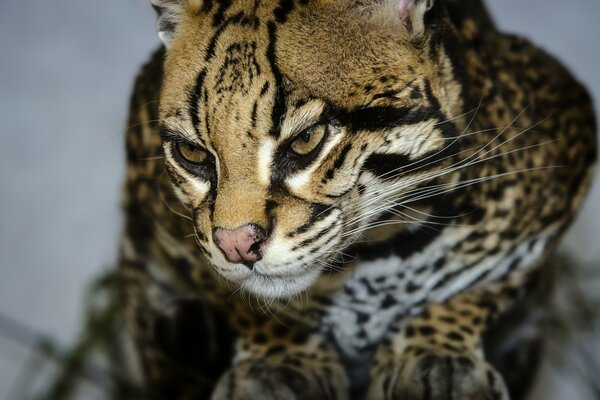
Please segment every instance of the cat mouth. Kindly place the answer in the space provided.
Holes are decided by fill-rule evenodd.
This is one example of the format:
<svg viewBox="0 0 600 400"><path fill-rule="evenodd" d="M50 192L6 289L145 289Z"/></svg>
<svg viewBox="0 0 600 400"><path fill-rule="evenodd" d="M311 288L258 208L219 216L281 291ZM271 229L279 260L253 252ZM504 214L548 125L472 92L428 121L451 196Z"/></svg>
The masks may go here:
<svg viewBox="0 0 600 400"><path fill-rule="evenodd" d="M241 285L243 289L261 297L282 299L291 297L300 293L309 288L319 276L320 270L306 270L296 274L267 274L254 271Z"/></svg>
<svg viewBox="0 0 600 400"><path fill-rule="evenodd" d="M239 286L244 290L258 296L266 298L275 298L279 299L291 297L309 288L319 276L320 270L281 271L281 268L274 272L265 271L265 267L259 263L252 269L248 269L244 264L235 264L239 268L224 270L219 268L219 272L227 279Z"/></svg>

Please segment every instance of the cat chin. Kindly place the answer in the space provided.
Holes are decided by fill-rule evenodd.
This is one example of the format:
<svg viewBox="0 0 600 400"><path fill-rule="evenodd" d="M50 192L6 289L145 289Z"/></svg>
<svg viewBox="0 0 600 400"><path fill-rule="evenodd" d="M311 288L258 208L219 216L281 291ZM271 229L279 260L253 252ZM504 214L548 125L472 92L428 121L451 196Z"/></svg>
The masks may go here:
<svg viewBox="0 0 600 400"><path fill-rule="evenodd" d="M294 266L285 265L287 266L268 264L263 260L256 263L252 269L242 264L236 263L229 263L219 254L220 257L214 257L211 263L214 270L225 279L242 290L263 299L287 299L299 294L308 289L313 285L320 275L321 270L317 268L313 269L303 269L300 265Z"/></svg>
<svg viewBox="0 0 600 400"><path fill-rule="evenodd" d="M281 275L273 276L255 272L246 278L243 282L239 283L243 290L261 298L272 299L286 299L299 294L308 289L316 281L320 274L320 270L313 270L311 271L304 271L300 274L287 276Z"/></svg>

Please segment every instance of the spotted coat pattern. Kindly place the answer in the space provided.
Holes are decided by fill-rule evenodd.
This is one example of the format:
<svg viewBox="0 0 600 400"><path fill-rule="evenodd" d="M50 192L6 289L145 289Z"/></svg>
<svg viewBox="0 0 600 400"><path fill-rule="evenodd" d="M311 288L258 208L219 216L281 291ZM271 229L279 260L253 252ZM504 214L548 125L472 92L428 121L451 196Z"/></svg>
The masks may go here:
<svg viewBox="0 0 600 400"><path fill-rule="evenodd" d="M482 340L505 316L521 306L542 274L550 253L583 202L596 160L595 121L588 92L556 61L524 39L498 32L480 0L404 0L376 3L347 0L151 0L159 14L159 33L165 44L139 74L132 98L127 134L127 175L124 193L125 222L120 267L127 298L126 308L150 398L189 399L499 399L518 398L523 390L508 379ZM214 236L215 230L232 231L249 224L261 228L268 237L253 250L258 262L229 263ZM294 152L294 143L311 147L305 155Z"/></svg>

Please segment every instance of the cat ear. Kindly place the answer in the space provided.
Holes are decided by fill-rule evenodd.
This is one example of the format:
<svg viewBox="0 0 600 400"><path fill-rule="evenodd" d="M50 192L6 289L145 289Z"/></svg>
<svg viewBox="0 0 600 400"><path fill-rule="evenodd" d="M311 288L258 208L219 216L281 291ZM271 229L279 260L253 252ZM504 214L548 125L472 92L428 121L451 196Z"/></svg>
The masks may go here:
<svg viewBox="0 0 600 400"><path fill-rule="evenodd" d="M424 33L426 28L426 14L433 8L435 0L393 0L393 10L395 15L403 26L407 33L414 35L420 35Z"/></svg>
<svg viewBox="0 0 600 400"><path fill-rule="evenodd" d="M200 9L202 0L150 0L151 4L158 14L157 27L158 35L162 42L168 47L170 44L175 34L177 27L181 21L183 14L187 9L193 12L195 12Z"/></svg>
<svg viewBox="0 0 600 400"><path fill-rule="evenodd" d="M430 12L436 3L443 0L355 0L360 10L364 12L372 18L375 22L385 26L399 28L405 34L409 36L420 36L426 33L428 17Z"/></svg>
<svg viewBox="0 0 600 400"><path fill-rule="evenodd" d="M185 0L150 0L151 4L158 14L157 25L157 32L160 39L165 46L169 46L173 38L176 29L181 19L185 5Z"/></svg>

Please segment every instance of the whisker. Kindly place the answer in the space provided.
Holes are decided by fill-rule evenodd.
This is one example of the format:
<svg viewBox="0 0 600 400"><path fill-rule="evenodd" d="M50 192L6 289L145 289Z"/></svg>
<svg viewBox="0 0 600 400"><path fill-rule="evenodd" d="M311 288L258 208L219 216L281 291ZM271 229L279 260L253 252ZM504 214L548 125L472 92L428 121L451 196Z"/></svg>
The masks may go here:
<svg viewBox="0 0 600 400"><path fill-rule="evenodd" d="M492 175L487 177L480 177L465 181L452 182L443 184L429 186L412 190L402 194L404 196L408 198L399 202L394 200L394 205L403 205L409 202L413 202L429 198L433 196L450 192L465 187L464 183L467 182L468 185L482 182L491 178L497 178L511 174L525 172L541 168L554 168L560 166L552 166L548 167L541 167L515 171L511 171L501 174ZM463 168L470 166L519 151L542 146L557 141L555 140L540 143L512 150L483 159L473 161L466 165L458 167ZM387 209L389 204L390 199L385 199L386 203L375 208L365 215L359 215L347 223L358 223ZM378 201L384 196L379 195ZM446 174L453 171L443 172ZM407 197L412 195L414 197Z"/></svg>
<svg viewBox="0 0 600 400"><path fill-rule="evenodd" d="M421 176L414 177L391 185L382 193L369 199L368 201L361 204L363 208L379 201L384 197L388 197L390 192L399 191L420 181L421 182L434 179L473 165L494 159L517 151L521 151L532 148L548 144L553 142L557 139L554 140L510 150L487 158L470 160L471 156L455 164L438 171L428 172ZM514 139L524 133L543 123L545 119L533 125L482 154L483 157L492 151ZM491 141L483 147L486 148L491 142ZM496 140L497 137L491 140ZM477 153L481 151L480 149Z"/></svg>
<svg viewBox="0 0 600 400"><path fill-rule="evenodd" d="M183 214L173 209L168 203L162 191L159 191L159 194L163 202L169 211L170 211L174 214L189 221L194 225L193 222L193 218L189 216Z"/></svg>
<svg viewBox="0 0 600 400"><path fill-rule="evenodd" d="M433 227L446 226L473 226L469 224L446 223L442 222L432 221L418 219L400 211L396 211L394 215L402 216L408 219L404 220L394 220L376 221L360 227L355 228L352 230L344 233L343 236L350 236L360 232L381 227L393 225L410 224L418 223L420 225Z"/></svg>
<svg viewBox="0 0 600 400"><path fill-rule="evenodd" d="M159 156L149 157L138 158L138 160L143 161L152 161L164 159L166 157L163 155Z"/></svg>
<svg viewBox="0 0 600 400"><path fill-rule="evenodd" d="M427 159L434 158L440 154L448 148L457 143L457 142L468 130L475 119L482 104L483 95L478 105L475 110L474 114L466 126L460 134L454 138L452 142L446 146L442 147L441 149L434 153L421 160L416 161L407 165L401 167L399 168L403 168L410 167L418 163L420 163L424 160L429 160ZM385 177L385 173L381 178Z"/></svg>
<svg viewBox="0 0 600 400"><path fill-rule="evenodd" d="M482 105L484 105L484 101L483 103L484 96L482 95L477 106L470 110L466 112L455 117L450 118L444 121L442 121L436 124L437 125L441 125L461 118L468 115L469 114L474 113L474 115L470 121L467 126L471 124L479 111Z"/></svg>
<svg viewBox="0 0 600 400"><path fill-rule="evenodd" d="M459 163L466 162L472 157L476 156L477 154L499 138L503 134L517 121L532 104L529 104L511 121L507 127L502 128L493 128L482 131L475 132L472 134L478 134L487 131L501 129L501 131L493 138L484 145L476 152L464 159L459 161ZM400 172L403 174L409 173L414 171L417 169L402 170L415 164L421 162L421 160L400 167L392 171ZM452 145L457 141L453 141L452 143L444 147L437 152L424 159L438 155L450 146ZM457 139L463 135L473 122L476 115L475 114L465 129ZM462 154L465 150L463 150L453 155L446 157L440 161L443 161L454 156ZM494 147L491 151L495 150L499 146L506 144L512 138ZM537 124L521 132L514 137L516 137L536 126ZM431 162L420 167L419 168L431 165ZM538 123L539 124L544 122L547 117Z"/></svg>
<svg viewBox="0 0 600 400"><path fill-rule="evenodd" d="M521 173L529 172L537 170L551 169L558 168L564 168L567 166L560 165L555 166L550 166L536 167L502 173L484 177L474 179L465 181L461 183L456 187L454 186L448 189L435 194L431 195L404 200L398 204L402 204L407 201L408 203L417 201L437 195L442 193L446 193L455 190L456 188L461 189L468 186L498 178Z"/></svg>

